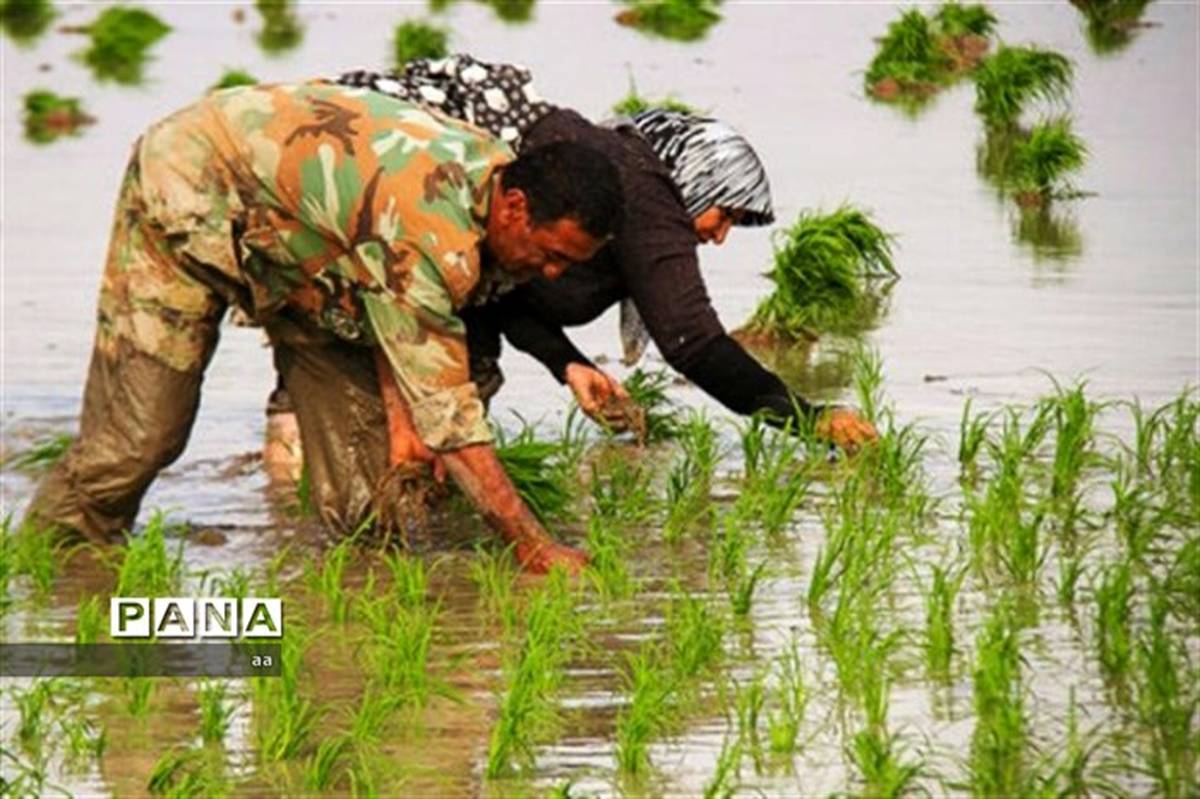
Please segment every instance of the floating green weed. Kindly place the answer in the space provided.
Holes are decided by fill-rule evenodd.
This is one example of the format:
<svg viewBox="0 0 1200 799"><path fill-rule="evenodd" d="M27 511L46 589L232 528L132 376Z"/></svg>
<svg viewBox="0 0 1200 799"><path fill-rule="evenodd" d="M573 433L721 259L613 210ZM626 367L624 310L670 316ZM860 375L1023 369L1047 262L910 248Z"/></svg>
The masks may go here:
<svg viewBox="0 0 1200 799"><path fill-rule="evenodd" d="M448 31L419 20L407 20L396 27L393 36L393 49L396 65L399 69L411 60L441 58L447 55Z"/></svg>
<svg viewBox="0 0 1200 799"><path fill-rule="evenodd" d="M616 16L619 23L635 28L644 33L678 41L689 42L703 38L709 28L722 18L717 10L722 0L622 0L629 8Z"/></svg>
<svg viewBox="0 0 1200 799"><path fill-rule="evenodd" d="M141 83L149 48L169 33L172 29L152 13L140 8L117 5L107 8L85 29L91 40L90 46L81 53L82 60L92 71L97 80L130 85Z"/></svg>
<svg viewBox="0 0 1200 799"><path fill-rule="evenodd" d="M259 83L258 79L246 71L239 69L231 69L225 71L219 79L209 90L214 91L241 86L254 85Z"/></svg>
<svg viewBox="0 0 1200 799"><path fill-rule="evenodd" d="M45 32L57 14L50 0L6 0L0 7L0 28L17 43L23 45L30 44Z"/></svg>
<svg viewBox="0 0 1200 799"><path fill-rule="evenodd" d="M760 303L745 328L751 335L792 339L810 338L822 333L849 334L869 329L877 323L882 309L878 280L898 277L892 259L892 236L881 230L866 213L844 205L830 214L804 212L791 228L776 235L774 265L767 276L774 285L773 293Z"/></svg>
<svg viewBox="0 0 1200 799"><path fill-rule="evenodd" d="M257 39L260 47L268 54L276 54L292 49L301 43L303 36L303 27L295 13L293 0L255 0L255 6L263 20L263 26L259 32Z"/></svg>
<svg viewBox="0 0 1200 799"><path fill-rule="evenodd" d="M73 434L59 433L40 438L26 449L5 459L3 466L20 470L34 472L48 469L61 459L75 439ZM49 116L63 114L70 116L82 114L77 98L65 98L46 91L35 91L25 95L26 131L29 136L31 125L44 129L50 123ZM53 132L52 138L60 134Z"/></svg>
<svg viewBox="0 0 1200 799"><path fill-rule="evenodd" d="M1003 130L1016 128L1023 111L1032 100L1060 100L1069 92L1073 75L1073 68L1069 59L1057 53L1030 46L1024 47L1001 46L994 55L984 60L975 72L976 92L975 109L989 128Z"/></svg>

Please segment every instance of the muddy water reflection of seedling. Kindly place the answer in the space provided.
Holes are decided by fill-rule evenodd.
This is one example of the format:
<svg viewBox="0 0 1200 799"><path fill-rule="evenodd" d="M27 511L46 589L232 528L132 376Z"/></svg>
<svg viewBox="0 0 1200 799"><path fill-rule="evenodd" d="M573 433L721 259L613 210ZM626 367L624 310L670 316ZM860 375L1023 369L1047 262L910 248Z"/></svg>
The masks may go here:
<svg viewBox="0 0 1200 799"><path fill-rule="evenodd" d="M395 28L393 36L393 53L397 68L401 68L410 61L421 59L432 59L445 57L448 52L447 44L449 35L448 31L419 20L406 20Z"/></svg>
<svg viewBox="0 0 1200 799"><path fill-rule="evenodd" d="M256 0L255 5L263 20L263 25L257 37L258 42L263 51L269 54L281 53L294 48L301 43L304 30L295 13L293 0Z"/></svg>
<svg viewBox="0 0 1200 799"><path fill-rule="evenodd" d="M98 81L113 81L120 84L133 85L142 83L144 66L149 58L148 49L169 33L172 28L153 14L143 9L118 5L106 9L89 25L82 29L91 39L91 45L79 55Z"/></svg>
<svg viewBox="0 0 1200 799"><path fill-rule="evenodd" d="M57 14L50 0L6 0L0 7L0 28L14 41L20 45L30 45L45 32Z"/></svg>
<svg viewBox="0 0 1200 799"><path fill-rule="evenodd" d="M644 33L683 42L695 41L704 37L710 27L722 18L717 11L722 0L622 0L629 8L616 16L618 23L635 28Z"/></svg>
<svg viewBox="0 0 1200 799"><path fill-rule="evenodd" d="M791 228L775 235L774 266L767 276L774 285L772 294L759 304L743 331L746 336L765 342L810 339L824 333L850 335L871 329L878 323L883 307L882 289L884 284L898 276L892 260L892 236L879 228L865 212L844 205L830 214L804 212Z"/></svg>
<svg viewBox="0 0 1200 799"><path fill-rule="evenodd" d="M1064 182L1067 176L1081 169L1087 157L1087 149L1084 141L1073 132L1071 120L1067 116L1041 120L1031 128L1026 135L1017 138L1011 152L1012 178L1015 183L1017 203L1024 209L1044 208L1053 198L1078 196L1078 192Z"/></svg>
<svg viewBox="0 0 1200 799"><path fill-rule="evenodd" d="M1016 131L1022 113L1033 100L1054 101L1064 99L1070 90L1074 69L1070 60L1058 53L1031 46L1001 46L995 54L985 59L975 72L976 94L975 110L989 129L999 131Z"/></svg>

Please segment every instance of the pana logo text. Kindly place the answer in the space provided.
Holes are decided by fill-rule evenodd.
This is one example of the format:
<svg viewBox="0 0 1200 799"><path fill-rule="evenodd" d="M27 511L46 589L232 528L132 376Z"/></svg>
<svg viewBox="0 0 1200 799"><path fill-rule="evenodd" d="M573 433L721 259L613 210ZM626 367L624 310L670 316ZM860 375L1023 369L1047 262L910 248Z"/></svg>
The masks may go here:
<svg viewBox="0 0 1200 799"><path fill-rule="evenodd" d="M200 598L165 597L112 597L110 601L110 633L112 638L236 638L240 637L277 638L282 637L283 625L282 601L277 598L242 598L206 597Z"/></svg>

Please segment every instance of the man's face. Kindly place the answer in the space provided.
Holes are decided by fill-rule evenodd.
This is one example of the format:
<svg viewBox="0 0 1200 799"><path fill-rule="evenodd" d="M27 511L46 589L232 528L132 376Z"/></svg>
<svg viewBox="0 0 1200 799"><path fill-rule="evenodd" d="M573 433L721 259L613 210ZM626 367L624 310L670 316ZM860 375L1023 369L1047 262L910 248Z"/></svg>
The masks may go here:
<svg viewBox="0 0 1200 799"><path fill-rule="evenodd" d="M516 189L504 190L497 186L488 219L486 247L502 268L521 280L527 280L540 275L548 279L557 279L570 264L589 261L605 243L587 233L575 220L567 218L536 225L529 216L524 193Z"/></svg>

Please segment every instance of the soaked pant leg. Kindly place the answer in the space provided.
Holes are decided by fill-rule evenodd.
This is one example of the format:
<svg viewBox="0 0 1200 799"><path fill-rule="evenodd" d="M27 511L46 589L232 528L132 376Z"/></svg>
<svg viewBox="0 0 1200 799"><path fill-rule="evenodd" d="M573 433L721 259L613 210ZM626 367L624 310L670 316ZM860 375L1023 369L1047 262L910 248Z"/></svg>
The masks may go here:
<svg viewBox="0 0 1200 799"><path fill-rule="evenodd" d="M371 349L342 342L334 336L283 314L266 324L274 349L275 366L296 415L313 500L324 522L342 532L353 531L372 516L386 513L379 495L389 473L387 421Z"/></svg>
<svg viewBox="0 0 1200 799"><path fill-rule="evenodd" d="M177 458L185 446L197 410L203 373L217 342L225 302L206 285L189 274L171 243L146 217L136 159L128 168L118 201L100 293L95 344L84 393L79 436L43 481L31 503L27 519L36 525L82 536L103 543L132 527L145 492L158 472Z"/></svg>

